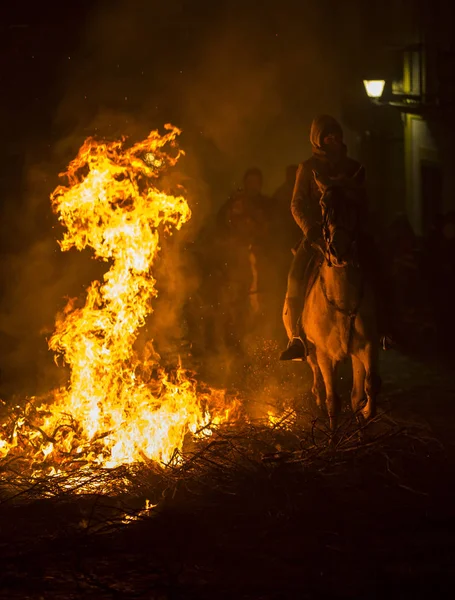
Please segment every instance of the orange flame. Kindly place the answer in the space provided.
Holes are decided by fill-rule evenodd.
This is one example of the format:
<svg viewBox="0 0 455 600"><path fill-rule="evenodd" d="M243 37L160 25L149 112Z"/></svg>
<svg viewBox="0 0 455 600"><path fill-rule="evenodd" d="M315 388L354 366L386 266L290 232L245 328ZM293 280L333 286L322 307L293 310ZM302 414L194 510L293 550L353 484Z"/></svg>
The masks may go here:
<svg viewBox="0 0 455 600"><path fill-rule="evenodd" d="M157 295L152 269L160 249L160 237L180 227L192 217L188 204L182 196L167 195L157 188L156 181L163 169L174 165L183 153L177 146L176 137L181 131L167 124L164 137L154 131L143 141L126 149L125 141L101 142L91 138L87 139L65 173L69 183L56 188L51 196L52 206L65 230L60 246L63 251L90 248L98 259L109 262L109 268L101 282L95 280L88 289L85 305L79 309L73 299L57 319L55 332L48 346L71 368L69 387L54 392L52 406L41 406L17 420L9 440L0 440L0 455L5 455L18 446L29 445L35 464L56 465L61 465L63 456L79 457L88 463L111 467L146 459L169 462L176 449L181 449L187 432L198 432L209 425L213 416L218 421L227 419L230 411L220 390L200 394L195 380L181 367L168 375L159 363L159 358L150 343L147 356L139 356L134 349L134 342L152 309L151 300ZM218 416L209 414L215 405L221 409ZM162 149L166 144L173 150L173 157Z"/></svg>

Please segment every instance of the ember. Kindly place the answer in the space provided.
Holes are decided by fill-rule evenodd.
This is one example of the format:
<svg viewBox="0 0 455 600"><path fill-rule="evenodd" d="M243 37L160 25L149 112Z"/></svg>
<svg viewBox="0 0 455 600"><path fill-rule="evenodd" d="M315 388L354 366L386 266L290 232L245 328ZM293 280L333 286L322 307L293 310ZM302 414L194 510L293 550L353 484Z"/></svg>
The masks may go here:
<svg viewBox="0 0 455 600"><path fill-rule="evenodd" d="M168 462L182 446L187 433L210 434L209 424L230 418L230 406L225 400L223 391L210 390L201 392L195 379L181 366L169 372L165 370L150 340L144 353L139 354L133 346L139 332L152 310L151 301L157 294L152 269L159 252L161 237L181 228L191 217L189 206L182 196L167 195L158 189L157 180L163 169L174 165L183 153L175 142L180 130L167 124L163 137L154 130L145 140L127 148L124 140L109 142L87 139L64 174L69 184L57 187L51 196L52 206L65 230L60 246L62 250L91 248L95 257L110 264L102 282L96 280L89 286L84 307L77 306L77 300L70 300L63 312L57 318L55 332L48 345L70 368L70 381L67 388L55 390L47 399L33 399L25 407L18 407L0 440L0 455L19 455L27 460L33 472L57 474L81 465L96 465L110 468L143 460Z"/></svg>

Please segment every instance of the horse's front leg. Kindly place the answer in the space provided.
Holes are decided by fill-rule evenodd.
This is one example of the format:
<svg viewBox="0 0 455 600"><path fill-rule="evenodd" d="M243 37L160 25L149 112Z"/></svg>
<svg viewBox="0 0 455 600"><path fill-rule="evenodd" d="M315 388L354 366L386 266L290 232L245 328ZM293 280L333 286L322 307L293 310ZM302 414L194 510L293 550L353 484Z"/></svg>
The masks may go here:
<svg viewBox="0 0 455 600"><path fill-rule="evenodd" d="M352 411L358 420L361 416L362 402L365 396L365 368L361 359L355 355L351 355L353 376L353 384L351 392L351 403Z"/></svg>
<svg viewBox="0 0 455 600"><path fill-rule="evenodd" d="M317 407L322 410L325 390L324 387L324 382L319 365L317 360L316 351L311 351L308 356L307 360L313 372L313 383L312 392L315 397L316 401Z"/></svg>
<svg viewBox="0 0 455 600"><path fill-rule="evenodd" d="M365 378L364 389L367 401L361 412L363 416L366 420L373 418L376 413L376 399L381 387L381 379L378 373L378 369L377 365L378 361L378 353L376 347L371 344L358 356L362 362L366 374Z"/></svg>
<svg viewBox="0 0 455 600"><path fill-rule="evenodd" d="M326 354L317 351L317 359L323 378L326 390L326 403L330 426L331 431L333 432L337 429L340 410L340 400L336 393L335 385L336 363Z"/></svg>

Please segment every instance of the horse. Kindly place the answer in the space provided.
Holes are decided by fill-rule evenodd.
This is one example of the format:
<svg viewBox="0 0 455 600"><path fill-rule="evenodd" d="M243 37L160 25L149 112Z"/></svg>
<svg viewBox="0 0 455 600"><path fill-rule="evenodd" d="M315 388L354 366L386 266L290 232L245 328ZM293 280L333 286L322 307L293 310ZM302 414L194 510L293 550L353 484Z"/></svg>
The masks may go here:
<svg viewBox="0 0 455 600"><path fill-rule="evenodd" d="M353 177L341 179L326 178L313 171L314 179L321 193L320 204L322 215L323 244L319 246L319 269L308 292L301 318L301 325L307 337L309 350L308 359L314 378L312 390L319 408L323 407L324 394L331 432L337 429L340 411L340 400L336 392L336 370L339 363L350 356L352 362L353 382L351 393L351 408L359 421L367 421L375 416L377 396L381 383L378 373L379 338L375 297L360 255L362 249L360 243L360 207L362 203L364 171L362 167Z"/></svg>

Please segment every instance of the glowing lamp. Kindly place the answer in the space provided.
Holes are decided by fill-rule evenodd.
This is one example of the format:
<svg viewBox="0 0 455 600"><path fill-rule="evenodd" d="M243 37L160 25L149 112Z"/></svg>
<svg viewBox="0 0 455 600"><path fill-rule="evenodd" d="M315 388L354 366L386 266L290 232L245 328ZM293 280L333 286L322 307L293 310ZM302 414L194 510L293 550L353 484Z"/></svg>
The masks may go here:
<svg viewBox="0 0 455 600"><path fill-rule="evenodd" d="M373 98L380 98L383 92L385 84L385 80L363 80L364 86L368 97Z"/></svg>

